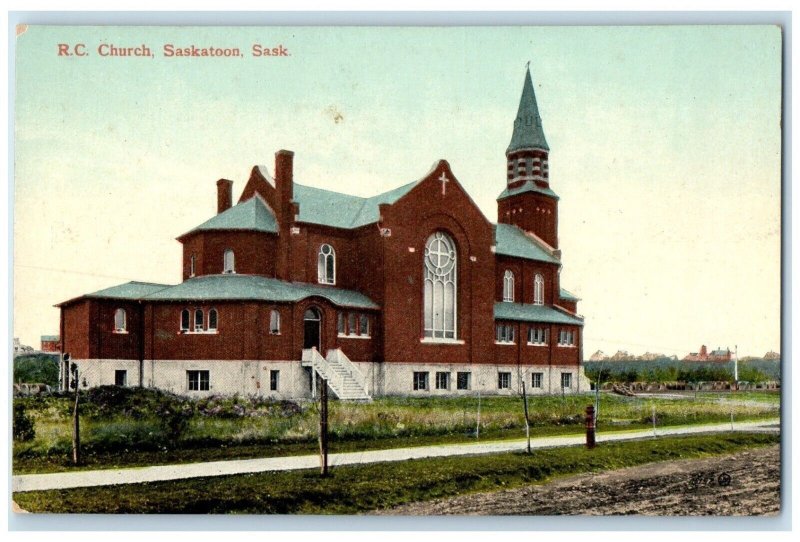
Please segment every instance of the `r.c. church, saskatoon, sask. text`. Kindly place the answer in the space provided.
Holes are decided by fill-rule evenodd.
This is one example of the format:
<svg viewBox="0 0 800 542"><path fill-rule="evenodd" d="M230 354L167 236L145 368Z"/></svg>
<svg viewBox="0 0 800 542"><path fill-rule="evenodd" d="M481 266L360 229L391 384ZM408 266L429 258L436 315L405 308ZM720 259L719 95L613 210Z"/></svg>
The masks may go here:
<svg viewBox="0 0 800 542"><path fill-rule="evenodd" d="M161 47L162 56L166 58L209 58L232 57L244 58L244 54L239 47L226 47L187 45L178 46L168 42ZM138 44L133 46L108 43L100 43L93 51L101 57L144 57L155 58L152 48L145 44ZM283 45L267 46L257 43L250 46L250 56L255 57L286 57L290 56L289 50ZM58 43L57 48L57 55L65 57L83 57L90 56L92 52L90 47L83 43Z"/></svg>

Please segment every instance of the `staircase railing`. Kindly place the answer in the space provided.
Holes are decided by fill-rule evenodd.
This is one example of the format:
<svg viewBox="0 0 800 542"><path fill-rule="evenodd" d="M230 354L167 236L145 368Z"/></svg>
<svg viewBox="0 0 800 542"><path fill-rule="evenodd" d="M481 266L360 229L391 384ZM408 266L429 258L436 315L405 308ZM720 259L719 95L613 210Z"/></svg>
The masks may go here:
<svg viewBox="0 0 800 542"><path fill-rule="evenodd" d="M366 379L362 373L340 348L328 350L326 360L330 363L336 364L347 372L358 384L360 388L364 391L365 395L370 396Z"/></svg>
<svg viewBox="0 0 800 542"><path fill-rule="evenodd" d="M302 361L310 365L314 372L318 373L321 377L327 381L328 385L337 397L341 397L344 389L344 380L342 376L330 366L326 360L314 347L310 349L304 349L302 353Z"/></svg>

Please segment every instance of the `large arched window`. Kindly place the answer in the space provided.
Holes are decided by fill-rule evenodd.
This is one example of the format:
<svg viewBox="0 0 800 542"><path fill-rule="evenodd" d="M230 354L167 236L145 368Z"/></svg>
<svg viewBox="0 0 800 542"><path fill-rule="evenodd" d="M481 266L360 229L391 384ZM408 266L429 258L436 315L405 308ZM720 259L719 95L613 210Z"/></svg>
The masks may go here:
<svg viewBox="0 0 800 542"><path fill-rule="evenodd" d="M204 328L204 313L202 309L195 309L194 330L196 332L202 332Z"/></svg>
<svg viewBox="0 0 800 542"><path fill-rule="evenodd" d="M504 274L503 283L503 302L514 302L514 273L510 270L506 270Z"/></svg>
<svg viewBox="0 0 800 542"><path fill-rule="evenodd" d="M424 337L434 339L456 339L457 335L457 254L454 242L446 233L439 231L430 236L426 243L424 258Z"/></svg>
<svg viewBox="0 0 800 542"><path fill-rule="evenodd" d="M208 321L208 331L216 331L218 324L218 314L217 310L212 308L209 312Z"/></svg>
<svg viewBox="0 0 800 542"><path fill-rule="evenodd" d="M224 253L224 264L223 273L235 273L235 263L234 252L230 249L226 249Z"/></svg>
<svg viewBox="0 0 800 542"><path fill-rule="evenodd" d="M322 244L319 250L318 257L318 282L324 284L335 284L335 252L332 246L328 244Z"/></svg>
<svg viewBox="0 0 800 542"><path fill-rule="evenodd" d="M536 274L534 281L534 304L539 305L543 305L544 301L544 280L541 274Z"/></svg>
<svg viewBox="0 0 800 542"><path fill-rule="evenodd" d="M127 329L127 322L126 313L125 309L119 308L115 310L114 319L114 328L115 332L125 333Z"/></svg>

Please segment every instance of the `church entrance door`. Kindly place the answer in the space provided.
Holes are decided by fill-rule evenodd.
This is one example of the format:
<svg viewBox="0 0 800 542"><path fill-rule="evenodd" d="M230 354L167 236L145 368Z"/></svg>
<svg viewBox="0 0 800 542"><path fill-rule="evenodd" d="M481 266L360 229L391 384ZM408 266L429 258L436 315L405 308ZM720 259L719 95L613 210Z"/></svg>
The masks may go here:
<svg viewBox="0 0 800 542"><path fill-rule="evenodd" d="M304 327L303 348L306 349L315 348L319 351L321 351L321 313L316 307L311 307L304 312Z"/></svg>

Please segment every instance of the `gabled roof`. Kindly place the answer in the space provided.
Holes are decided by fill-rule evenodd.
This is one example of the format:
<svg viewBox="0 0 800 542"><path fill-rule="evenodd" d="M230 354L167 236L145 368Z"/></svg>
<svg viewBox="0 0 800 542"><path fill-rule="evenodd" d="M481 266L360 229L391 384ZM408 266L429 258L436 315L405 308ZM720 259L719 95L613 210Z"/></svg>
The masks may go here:
<svg viewBox="0 0 800 542"><path fill-rule="evenodd" d="M570 292L563 288L560 288L559 298L572 301L580 301L580 298L579 298Z"/></svg>
<svg viewBox="0 0 800 542"><path fill-rule="evenodd" d="M297 221L347 229L351 229L378 222L379 218L379 211L378 206L383 203L392 204L409 192L419 181L415 181L369 198L364 198L340 193L294 183L294 201L298 203L300 212Z"/></svg>
<svg viewBox="0 0 800 542"><path fill-rule="evenodd" d="M496 302L494 308L494 318L498 320L509 320L531 322L540 322L583 326L583 319L566 313L545 305L524 304L520 303L500 302Z"/></svg>
<svg viewBox="0 0 800 542"><path fill-rule="evenodd" d="M527 69L521 97L512 137L507 153L522 149L536 148L550 151L544 133L529 69Z"/></svg>
<svg viewBox="0 0 800 542"><path fill-rule="evenodd" d="M507 188L498 196L497 200L501 200L514 195L527 192L534 192L549 196L557 200L561 199L556 193L549 188L543 188L536 185L534 181L530 180L520 186L512 189Z"/></svg>
<svg viewBox="0 0 800 542"><path fill-rule="evenodd" d="M496 254L552 263L560 265L560 261L544 248L532 237L516 226L508 224L499 223L495 225L495 236Z"/></svg>
<svg viewBox="0 0 800 542"><path fill-rule="evenodd" d="M282 302L295 302L308 297L315 296L323 297L338 306L357 308L376 309L380 307L366 296L355 291L303 283L290 282L252 275L223 274L225 275L206 275L189 279L177 285L166 288L144 297L147 301L252 300Z"/></svg>

